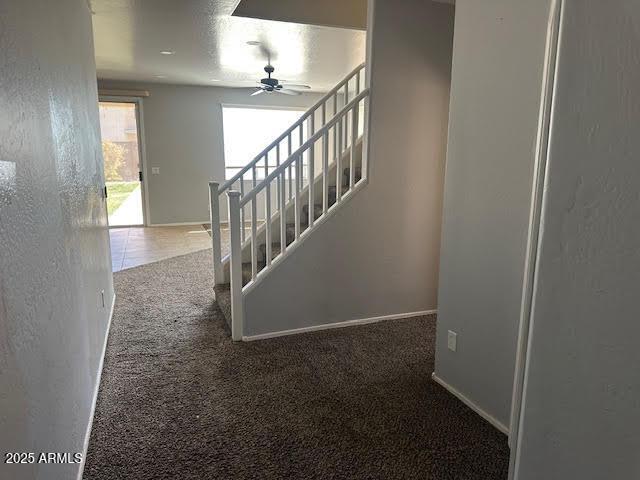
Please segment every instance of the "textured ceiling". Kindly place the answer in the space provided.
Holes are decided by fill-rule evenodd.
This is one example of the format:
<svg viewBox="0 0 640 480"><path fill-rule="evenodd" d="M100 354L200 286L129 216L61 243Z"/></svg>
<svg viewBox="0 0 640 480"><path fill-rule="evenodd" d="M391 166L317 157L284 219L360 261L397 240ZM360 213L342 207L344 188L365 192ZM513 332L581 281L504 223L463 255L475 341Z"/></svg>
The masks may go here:
<svg viewBox="0 0 640 480"><path fill-rule="evenodd" d="M278 20L305 24L330 26L365 30L367 18L367 0L268 0L241 0L233 15L271 20Z"/></svg>
<svg viewBox="0 0 640 480"><path fill-rule="evenodd" d="M365 31L289 23L231 16L239 0L91 0L98 78L184 84L246 87L264 76L263 68L269 55L276 71L274 76L291 82L310 84L315 91L327 91L348 72L365 60ZM246 41L260 41L258 46L247 45ZM171 55L160 54L163 50L175 52Z"/></svg>

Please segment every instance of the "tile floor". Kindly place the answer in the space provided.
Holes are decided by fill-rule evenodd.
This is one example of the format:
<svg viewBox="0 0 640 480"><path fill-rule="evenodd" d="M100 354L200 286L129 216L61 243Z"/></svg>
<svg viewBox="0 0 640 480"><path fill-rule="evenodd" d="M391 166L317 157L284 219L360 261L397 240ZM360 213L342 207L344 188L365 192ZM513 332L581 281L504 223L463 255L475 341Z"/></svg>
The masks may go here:
<svg viewBox="0 0 640 480"><path fill-rule="evenodd" d="M141 227L113 228L109 230L110 234L113 272L193 252L211 247L210 236L202 225L194 225L192 226L160 227Z"/></svg>

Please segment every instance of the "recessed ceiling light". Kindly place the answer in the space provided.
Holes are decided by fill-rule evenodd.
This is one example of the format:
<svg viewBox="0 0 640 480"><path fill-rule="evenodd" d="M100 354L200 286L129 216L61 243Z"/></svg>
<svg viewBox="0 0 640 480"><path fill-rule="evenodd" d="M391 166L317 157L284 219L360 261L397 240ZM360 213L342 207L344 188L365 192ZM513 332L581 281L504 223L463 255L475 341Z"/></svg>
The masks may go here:
<svg viewBox="0 0 640 480"><path fill-rule="evenodd" d="M219 82L222 80L215 78L210 79L211 82Z"/></svg>
<svg viewBox="0 0 640 480"><path fill-rule="evenodd" d="M168 50L164 50L160 52L161 54L166 55L172 55L176 52Z"/></svg>
<svg viewBox="0 0 640 480"><path fill-rule="evenodd" d="M256 46L261 44L261 42L257 41L247 41L246 43L247 45Z"/></svg>
<svg viewBox="0 0 640 480"><path fill-rule="evenodd" d="M155 78L166 78L166 75L154 75Z"/></svg>

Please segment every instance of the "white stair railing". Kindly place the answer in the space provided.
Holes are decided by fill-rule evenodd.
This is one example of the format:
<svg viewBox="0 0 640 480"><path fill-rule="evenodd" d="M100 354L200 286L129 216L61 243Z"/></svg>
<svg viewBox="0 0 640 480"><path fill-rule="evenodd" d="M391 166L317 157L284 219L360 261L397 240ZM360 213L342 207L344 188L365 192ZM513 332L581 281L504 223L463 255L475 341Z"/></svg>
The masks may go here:
<svg viewBox="0 0 640 480"><path fill-rule="evenodd" d="M221 230L220 199L222 195L232 190L238 191L241 203L240 220L242 226L246 225L247 219L246 208L247 202L242 202L246 195L254 191L258 183L258 176L268 177L274 170L280 168L283 164L281 160L290 158L295 150L306 144L305 139L311 138L325 128L330 120L334 119L350 101L350 96L357 96L363 92L365 83L364 72L365 65L361 64L348 75L307 111L290 127L278 137L236 174L220 186L219 182L209 182L214 276L215 284L230 283L223 266L224 261L221 250ZM301 178L301 175L296 175L295 167L291 162L287 164L288 171L287 180L276 184L277 198L291 201L296 191L295 178ZM338 144L342 145L350 134L346 122L334 129L333 144L335 148L334 154L339 153ZM240 234L242 245L249 242L246 228L242 228ZM265 228L270 229L267 221ZM258 214L253 209L251 214ZM353 177L349 182L353 185ZM337 195L341 195L339 187ZM251 215L252 222L255 217ZM352 168L351 177L354 173Z"/></svg>
<svg viewBox="0 0 640 480"><path fill-rule="evenodd" d="M313 134L248 192L228 190L231 246L230 271L232 318L232 336L235 341L243 338L243 296L252 288L294 249L331 215L367 181L366 155L363 151L361 158L360 175L356 175L356 151L361 129L367 130L360 122L367 117L369 89L360 91ZM250 208L251 214L249 221L251 255L247 274L250 278L245 282L244 273L242 232L246 225L241 212L246 207ZM265 239L266 254L264 262L258 261L258 205L262 201L266 212ZM348 178L343 182L345 173L341 160L348 157ZM273 240L279 240L279 253L274 256L272 249ZM293 201L293 220L288 214L292 209L288 208L287 197ZM316 182L322 187L320 200L315 190ZM279 222L278 232L272 232L271 224ZM317 170L315 160L318 155L322 159ZM331 187L335 187L335 197L329 194ZM303 208L306 204L308 210L303 214ZM273 192L277 192L276 199L273 198ZM335 176L331 178L333 167ZM316 211L315 205L322 207Z"/></svg>

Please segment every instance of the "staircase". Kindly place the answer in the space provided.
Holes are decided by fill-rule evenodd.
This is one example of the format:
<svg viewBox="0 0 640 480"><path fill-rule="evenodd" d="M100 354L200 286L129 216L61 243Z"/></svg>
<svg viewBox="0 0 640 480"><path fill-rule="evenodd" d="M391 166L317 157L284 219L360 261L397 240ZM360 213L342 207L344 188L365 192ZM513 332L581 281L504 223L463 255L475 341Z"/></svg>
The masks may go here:
<svg viewBox="0 0 640 480"><path fill-rule="evenodd" d="M364 79L364 65L360 65L313 106L298 120L233 177L221 186L215 182L209 182L213 259L216 299L227 320L234 340L243 340L243 296L253 288L258 288L261 281L311 235L367 182L365 138L367 127L369 90ZM228 196L228 218L230 233L230 254L223 258L221 254L221 201L223 195Z"/></svg>

